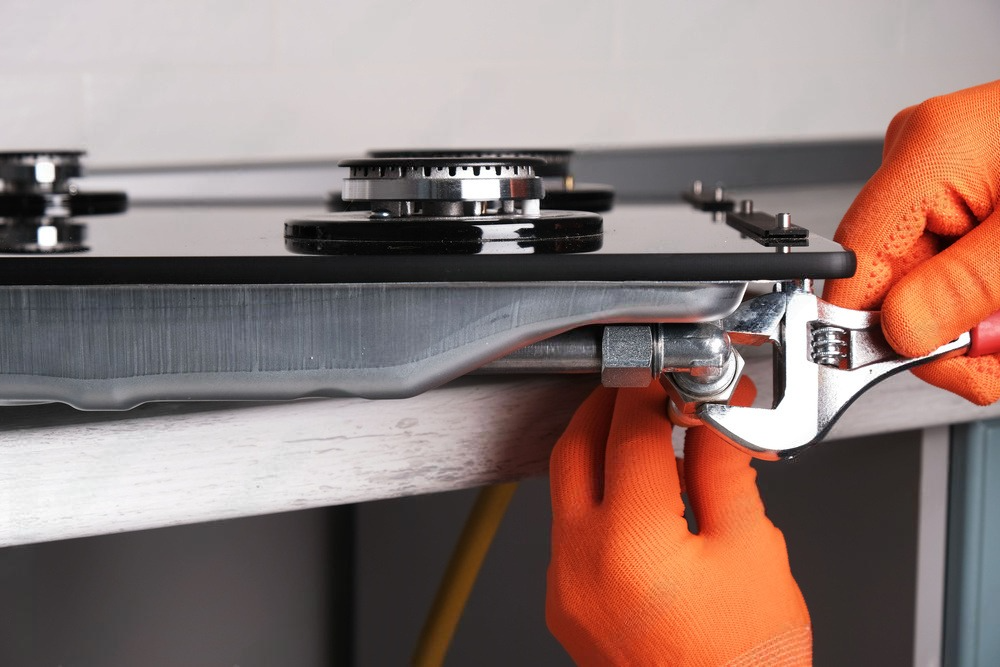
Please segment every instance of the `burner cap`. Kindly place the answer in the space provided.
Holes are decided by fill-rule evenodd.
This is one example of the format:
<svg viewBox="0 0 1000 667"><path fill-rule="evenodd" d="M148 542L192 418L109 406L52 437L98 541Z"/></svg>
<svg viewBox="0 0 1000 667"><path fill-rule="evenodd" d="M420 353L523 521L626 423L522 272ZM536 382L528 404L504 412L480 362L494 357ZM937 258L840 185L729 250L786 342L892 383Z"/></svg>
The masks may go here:
<svg viewBox="0 0 1000 667"><path fill-rule="evenodd" d="M444 158L452 160L457 159L494 158L540 158L544 163L535 165L535 174L543 178L562 177L570 175L569 164L574 151L562 149L495 149L414 149L369 151L368 155L373 158Z"/></svg>

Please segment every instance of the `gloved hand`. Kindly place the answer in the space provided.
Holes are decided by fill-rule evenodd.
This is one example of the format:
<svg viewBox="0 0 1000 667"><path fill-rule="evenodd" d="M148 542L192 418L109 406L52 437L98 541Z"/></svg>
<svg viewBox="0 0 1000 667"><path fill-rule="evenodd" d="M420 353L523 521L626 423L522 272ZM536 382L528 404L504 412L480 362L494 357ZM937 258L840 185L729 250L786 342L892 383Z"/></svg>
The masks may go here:
<svg viewBox="0 0 1000 667"><path fill-rule="evenodd" d="M862 190L844 218L834 239L857 253L858 269L853 278L829 282L824 297L842 307L882 310L883 331L892 347L905 356L921 356L957 337L1000 309L1000 81L931 99L897 113L887 131L881 167ZM1000 398L1000 355L972 358L956 358L930 363L913 371L924 380L961 395L978 404L989 404Z"/></svg>
<svg viewBox="0 0 1000 667"><path fill-rule="evenodd" d="M749 458L702 426L687 431L683 477L700 531L696 536L688 530L671 441L665 391L656 383L648 389L597 389L578 410L552 453L550 470L553 517L551 561L548 572L546 615L549 628L579 665L746 665L811 665L811 629L807 607L790 572L783 534L766 518ZM734 400L748 406L755 390L748 381L740 386Z"/></svg>

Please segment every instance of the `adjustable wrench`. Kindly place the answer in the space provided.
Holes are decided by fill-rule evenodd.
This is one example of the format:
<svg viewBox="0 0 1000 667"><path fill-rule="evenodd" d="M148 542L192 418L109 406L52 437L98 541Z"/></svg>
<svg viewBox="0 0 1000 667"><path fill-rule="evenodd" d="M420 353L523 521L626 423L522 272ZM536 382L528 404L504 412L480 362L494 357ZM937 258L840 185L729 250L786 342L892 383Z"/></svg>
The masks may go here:
<svg viewBox="0 0 1000 667"><path fill-rule="evenodd" d="M886 377L921 364L966 353L972 343L972 336L967 332L923 357L905 358L894 351L882 335L879 312L851 310L835 306L817 297L807 283L783 283L778 291L745 301L723 324L733 343L755 345L769 343L774 346L774 407L769 409L728 405L722 402L704 402L696 405L693 416L754 457L772 460L791 456L823 438L846 408L863 392ZM676 385L671 393L671 416L678 414ZM987 345L972 352L978 354L996 351Z"/></svg>

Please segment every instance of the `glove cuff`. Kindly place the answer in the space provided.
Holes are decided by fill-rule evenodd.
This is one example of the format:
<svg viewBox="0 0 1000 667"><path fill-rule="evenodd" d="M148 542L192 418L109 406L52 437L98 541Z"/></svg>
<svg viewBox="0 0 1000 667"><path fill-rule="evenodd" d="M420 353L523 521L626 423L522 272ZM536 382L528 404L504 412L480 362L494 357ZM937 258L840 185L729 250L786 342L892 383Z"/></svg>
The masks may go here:
<svg viewBox="0 0 1000 667"><path fill-rule="evenodd" d="M812 637L811 626L807 625L787 631L753 648L726 664L726 667L759 667L763 665L771 667L808 667L812 665Z"/></svg>

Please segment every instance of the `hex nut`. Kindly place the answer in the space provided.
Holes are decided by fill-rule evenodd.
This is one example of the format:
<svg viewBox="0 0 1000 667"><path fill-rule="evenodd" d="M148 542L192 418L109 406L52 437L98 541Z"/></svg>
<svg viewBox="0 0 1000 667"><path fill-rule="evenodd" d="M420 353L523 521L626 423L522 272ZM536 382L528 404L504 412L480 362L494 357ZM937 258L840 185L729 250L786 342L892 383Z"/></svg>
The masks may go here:
<svg viewBox="0 0 1000 667"><path fill-rule="evenodd" d="M653 379L653 339L652 328L647 325L613 325L604 327L602 342L602 358L601 381L605 387L648 387Z"/></svg>

